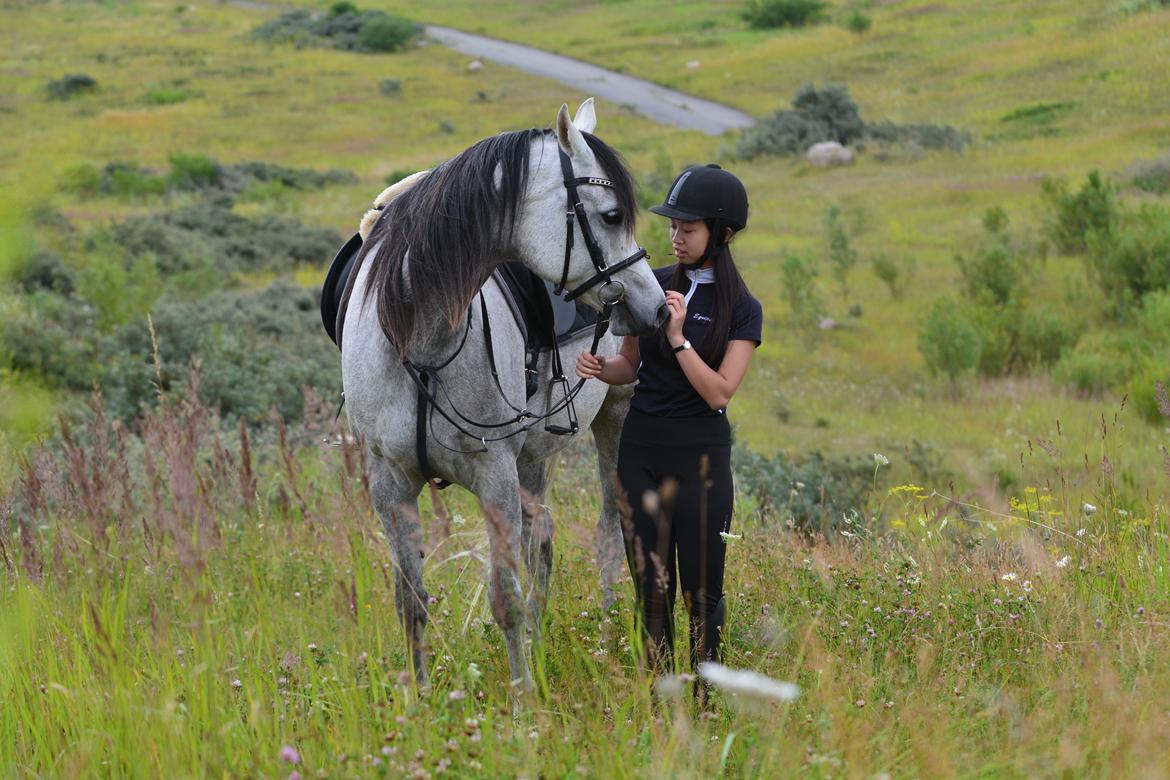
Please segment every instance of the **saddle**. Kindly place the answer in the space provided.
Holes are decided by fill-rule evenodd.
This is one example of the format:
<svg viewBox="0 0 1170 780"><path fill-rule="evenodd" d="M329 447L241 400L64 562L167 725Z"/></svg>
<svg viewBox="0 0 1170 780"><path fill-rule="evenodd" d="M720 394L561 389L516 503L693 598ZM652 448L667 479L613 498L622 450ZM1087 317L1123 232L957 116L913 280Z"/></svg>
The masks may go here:
<svg viewBox="0 0 1170 780"><path fill-rule="evenodd" d="M516 323L523 335L526 347L526 397L531 398L538 386L536 365L541 354L574 337L581 331L596 326L599 316L596 311L575 301L565 301L562 295L554 295L552 284L540 278L519 262L511 261L497 268L489 279L501 290ZM323 327L340 350L348 300L345 294L351 278L357 269L359 252L363 242L360 233L355 233L337 253L328 270L322 290L320 306Z"/></svg>

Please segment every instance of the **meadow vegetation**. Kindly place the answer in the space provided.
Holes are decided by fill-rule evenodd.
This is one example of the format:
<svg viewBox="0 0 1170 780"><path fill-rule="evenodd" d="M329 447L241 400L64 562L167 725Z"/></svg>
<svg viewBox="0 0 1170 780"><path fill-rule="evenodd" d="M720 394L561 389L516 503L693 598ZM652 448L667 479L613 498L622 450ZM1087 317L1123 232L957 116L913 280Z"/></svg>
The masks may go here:
<svg viewBox="0 0 1170 780"><path fill-rule="evenodd" d="M299 12L140 2L8 5L0 38L0 272L0 768L15 775L112 776L237 775L472 776L1168 776L1167 658L1170 386L1170 131L1164 2L815 3L833 23L753 28L743 12L789 2L517 3L507 0L298 4ZM485 531L472 497L455 490L424 497L434 690L423 697L409 687L387 550L362 483L360 453L337 444L338 353L321 329L315 305L325 265L382 187L500 130L549 125L559 105L585 96L490 64L472 72L466 58L414 37L415 23L441 23L560 51L740 107L761 118L756 130L719 139L657 126L624 107L600 105L600 135L628 156L648 207L684 165L715 160L742 175L752 196L751 226L734 243L737 262L766 312L764 343L732 408L739 501L730 552L728 663L802 686L790 705L719 694L712 715L696 717L686 696L653 702L636 662L629 597L604 612L591 552L597 485L583 444L564 457L550 503L559 526L551 612L536 662L539 692L514 715L502 639L484 602ZM854 166L820 171L801 159L809 127L856 146ZM373 54L366 22L408 17L411 34L391 53ZM638 235L658 263L670 256L662 223L643 218Z"/></svg>

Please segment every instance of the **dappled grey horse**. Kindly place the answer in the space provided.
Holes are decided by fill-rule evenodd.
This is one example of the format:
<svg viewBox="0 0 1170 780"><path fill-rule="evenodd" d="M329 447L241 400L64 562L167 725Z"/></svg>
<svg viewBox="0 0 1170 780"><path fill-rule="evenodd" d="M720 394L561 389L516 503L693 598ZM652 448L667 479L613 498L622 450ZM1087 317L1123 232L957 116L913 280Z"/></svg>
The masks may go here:
<svg viewBox="0 0 1170 780"><path fill-rule="evenodd" d="M512 132L485 139L396 192L372 225L348 294L348 312L341 341L343 384L351 430L367 450L371 493L396 561L396 600L419 686L429 683L424 635L428 596L424 587L417 496L429 478L461 484L478 496L489 525L490 557L489 596L494 619L505 635L513 686L532 687L524 643L527 620L539 631L552 560L551 518L543 501L555 454L571 442L571 415L594 432L604 500L598 529L604 543L620 546L607 565L620 568L621 530L614 479L618 438L631 390L595 382L550 381L552 352L541 357L537 392L526 401L525 340L499 287L487 281L495 267L514 259L593 308L610 313L610 326L597 351L615 355L620 335L652 333L667 317L664 296L633 236L637 206L629 174L615 152L591 134L597 119L589 99L572 119L562 105L553 129ZM534 583L526 607L516 560L523 555ZM588 330L561 347L569 356L591 347Z"/></svg>

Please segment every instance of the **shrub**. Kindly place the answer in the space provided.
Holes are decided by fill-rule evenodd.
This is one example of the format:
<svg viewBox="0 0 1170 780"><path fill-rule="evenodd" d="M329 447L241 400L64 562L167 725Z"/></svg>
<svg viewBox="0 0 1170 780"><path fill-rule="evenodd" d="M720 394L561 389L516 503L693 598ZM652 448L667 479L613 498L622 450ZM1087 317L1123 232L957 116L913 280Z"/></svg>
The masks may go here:
<svg viewBox="0 0 1170 780"><path fill-rule="evenodd" d="M883 253L879 253L871 259L873 270L878 277L888 288L893 299L900 299L917 270L917 263L914 257L906 255L894 259Z"/></svg>
<svg viewBox="0 0 1170 780"><path fill-rule="evenodd" d="M400 94L402 85L400 79L390 78L384 78L379 83L379 90L382 95L389 96L396 96Z"/></svg>
<svg viewBox="0 0 1170 780"><path fill-rule="evenodd" d="M1129 386L1129 395L1135 410L1145 421L1156 424L1170 424L1170 399L1167 395L1167 389L1170 385L1170 369L1164 360L1152 360L1134 377Z"/></svg>
<svg viewBox="0 0 1170 780"><path fill-rule="evenodd" d="M76 288L76 275L61 259L58 255L45 251L37 251L20 268L16 277L16 282L24 292L29 293L39 290L46 290L68 298Z"/></svg>
<svg viewBox="0 0 1170 780"><path fill-rule="evenodd" d="M1090 267L1098 284L1119 312L1149 293L1170 288L1170 210L1153 204L1144 204L1137 212L1124 215L1121 219L1111 217L1110 230L1091 234L1089 258Z"/></svg>
<svg viewBox="0 0 1170 780"><path fill-rule="evenodd" d="M103 182L103 173L93 164L81 164L67 169L62 175L58 186L61 190L84 197L93 197L101 193Z"/></svg>
<svg viewBox="0 0 1170 780"><path fill-rule="evenodd" d="M971 301L977 304L1003 305L1017 297L1020 288L1029 274L1028 262L1025 249L1016 245L1008 231L1009 217L1001 207L994 207L986 211L982 219L985 235L973 255L969 257L959 254L954 257L960 271L964 295Z"/></svg>
<svg viewBox="0 0 1170 780"><path fill-rule="evenodd" d="M865 34L871 28L872 24L871 18L859 10L854 10L846 19L844 25L846 29L860 36Z"/></svg>
<svg viewBox="0 0 1170 780"><path fill-rule="evenodd" d="M824 307L816 288L816 278L818 274L813 264L795 253L783 251L780 270L784 297L789 307L791 320L796 327L806 328L815 326L824 312Z"/></svg>
<svg viewBox="0 0 1170 780"><path fill-rule="evenodd" d="M913 144L924 149L940 149L962 153L971 142L970 133L948 125L920 124L897 125L884 120L866 125L865 138L867 142L872 141L884 146L899 144Z"/></svg>
<svg viewBox="0 0 1170 780"><path fill-rule="evenodd" d="M86 392L91 389L96 375L96 363L92 341L84 337L96 331L93 310L78 304L76 300L41 288L13 301L0 322L0 363L23 374L31 375L50 388Z"/></svg>
<svg viewBox="0 0 1170 780"><path fill-rule="evenodd" d="M827 459L819 453L813 453L806 459L795 462L782 453L771 457L763 456L736 443L732 452L732 463L737 479L737 486L754 499L763 514L770 515L803 531L829 534L842 527L847 513L860 513L868 494L875 485L874 461L870 458L850 457Z"/></svg>
<svg viewBox="0 0 1170 780"><path fill-rule="evenodd" d="M103 184L101 189L103 193L130 199L156 196L166 192L167 180L149 169L141 168L134 162L114 162L107 165L103 172Z"/></svg>
<svg viewBox="0 0 1170 780"><path fill-rule="evenodd" d="M821 0L750 0L742 15L752 29L770 29L784 27L801 27L816 23L824 19L827 4Z"/></svg>
<svg viewBox="0 0 1170 780"><path fill-rule="evenodd" d="M865 131L865 124L862 120L856 102L852 99L844 85L831 84L819 89L812 84L806 84L799 89L792 104L795 111L828 128L828 136L820 140L830 140L846 145L861 137Z"/></svg>
<svg viewBox="0 0 1170 780"><path fill-rule="evenodd" d="M972 372L979 363L983 348L983 343L978 330L954 301L947 298L939 298L933 305L920 324L918 339L918 347L932 375L945 374L954 384L961 377Z"/></svg>
<svg viewBox="0 0 1170 780"><path fill-rule="evenodd" d="M97 81L86 74L69 74L60 79L49 82L46 87L47 92L50 98L56 100L66 100L79 95L91 93L97 89Z"/></svg>
<svg viewBox="0 0 1170 780"><path fill-rule="evenodd" d="M394 52L404 47L418 32L418 26L408 19L398 16L386 14L381 14L364 23L360 29L359 38L361 45L364 50L376 52Z"/></svg>
<svg viewBox="0 0 1170 780"><path fill-rule="evenodd" d="M801 155L812 145L826 140L829 136L829 130L827 126L798 112L782 109L767 117L758 121L744 131L737 145L737 152L739 156L749 159L768 154L783 155Z"/></svg>
<svg viewBox="0 0 1170 780"><path fill-rule="evenodd" d="M1164 195L1170 192L1170 153L1151 161L1139 163L1131 167L1130 172L1132 182L1135 187L1151 194Z"/></svg>
<svg viewBox="0 0 1170 780"><path fill-rule="evenodd" d="M180 152L175 152L169 155L171 169L168 179L170 185L179 190L193 190L218 187L222 181L222 170L216 161L201 154L188 154Z"/></svg>
<svg viewBox="0 0 1170 780"><path fill-rule="evenodd" d="M162 87L149 90L144 97L145 102L151 105L169 105L181 103L195 96L197 94L183 89L171 87Z"/></svg>
<svg viewBox="0 0 1170 780"><path fill-rule="evenodd" d="M1089 174L1085 183L1078 192L1072 193L1066 180L1060 179L1046 179L1042 184L1042 196L1050 210L1045 219L1045 232L1058 251L1067 254L1083 252L1088 248L1091 233L1109 233L1120 215L1113 185L1095 170Z"/></svg>
<svg viewBox="0 0 1170 780"><path fill-rule="evenodd" d="M843 298L848 295L848 274L858 262L858 254L851 244L847 229L844 225L840 209L834 205L828 209L825 220L827 235L829 261L832 271L840 286Z"/></svg>
<svg viewBox="0 0 1170 780"><path fill-rule="evenodd" d="M1108 390L1119 386L1129 378L1131 369L1118 354L1107 354L1095 350L1079 349L1066 351L1053 368L1053 376L1057 381L1075 388L1080 394L1097 396Z"/></svg>

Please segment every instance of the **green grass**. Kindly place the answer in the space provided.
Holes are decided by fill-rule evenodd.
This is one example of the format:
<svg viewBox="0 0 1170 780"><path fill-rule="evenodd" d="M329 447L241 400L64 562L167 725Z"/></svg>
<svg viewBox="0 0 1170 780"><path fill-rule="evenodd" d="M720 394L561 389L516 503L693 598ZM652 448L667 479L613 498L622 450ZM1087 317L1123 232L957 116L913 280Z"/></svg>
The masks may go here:
<svg viewBox="0 0 1170 780"><path fill-rule="evenodd" d="M192 443L154 453L159 480L143 479L140 457L100 443L112 430L98 419L89 430L99 443L38 458L35 473L51 481L23 495L32 507L0 547L0 760L10 776L123 777L227 776L284 777L294 768L279 758L284 745L299 751L302 776L400 776L410 772L482 777L767 777L782 776L1083 777L1157 776L1166 771L1167 614L1170 518L1163 503L1146 502L1124 511L1114 502L1114 480L1047 469L1054 487L1020 488L1005 512L955 503L917 487L898 487L874 502L886 532L863 523L847 538L806 543L741 503L729 558L726 663L799 683L803 694L789 705L715 694L713 715L695 719L685 697L653 703L629 641L632 620L628 595L606 614L591 554L595 478L583 449L567 455L553 495L557 554L543 644L536 651L537 694L513 708L502 636L491 624L484 591L487 537L470 495L443 493L446 524L427 505L425 578L431 595L432 692L420 695L409 685L403 635L395 617L391 557L358 476L356 459L319 444L322 419L290 432L288 449L256 443L248 484L235 438L195 405L155 414L145 425L167 441ZM1096 492L1096 512L1081 509L1085 490ZM51 474L76 488L55 494ZM1128 463L1124 453L1113 453L1117 475ZM193 493L182 486L186 473L198 479Z"/></svg>

